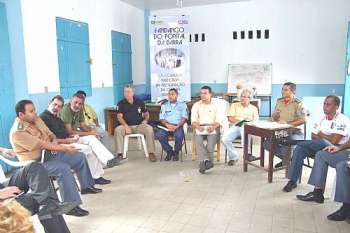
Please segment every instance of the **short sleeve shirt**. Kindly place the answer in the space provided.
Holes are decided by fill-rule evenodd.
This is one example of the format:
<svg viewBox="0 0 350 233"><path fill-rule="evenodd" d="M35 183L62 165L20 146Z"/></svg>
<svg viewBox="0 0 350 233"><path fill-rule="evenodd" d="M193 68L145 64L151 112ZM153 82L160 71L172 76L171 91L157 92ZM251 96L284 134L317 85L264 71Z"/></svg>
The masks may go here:
<svg viewBox="0 0 350 233"><path fill-rule="evenodd" d="M96 124L95 122L97 118L97 115L93 108L89 105L85 103L84 106L83 111L85 120L85 124L89 126L95 126Z"/></svg>
<svg viewBox="0 0 350 233"><path fill-rule="evenodd" d="M140 125L143 120L143 113L147 112L147 110L143 101L138 99L134 98L133 103L129 103L126 99L121 100L118 104L116 108L117 112L122 114L124 119L128 125Z"/></svg>
<svg viewBox="0 0 350 233"><path fill-rule="evenodd" d="M280 120L289 121L293 121L298 119L305 118L305 109L303 103L298 98L294 98L292 99L287 103L285 103L284 98L279 98L281 99L278 99L275 107L275 111L278 110L280 110Z"/></svg>
<svg viewBox="0 0 350 233"><path fill-rule="evenodd" d="M160 120L165 120L170 123L175 125L179 123L182 119L183 118L188 118L187 110L187 106L186 103L182 102L170 103L169 101L161 105L160 116Z"/></svg>
<svg viewBox="0 0 350 233"><path fill-rule="evenodd" d="M235 117L238 120L242 120L257 121L259 118L258 112L257 108L253 105L250 104L246 107L243 106L240 102L236 102L231 104L230 109L228 115L229 116Z"/></svg>
<svg viewBox="0 0 350 233"><path fill-rule="evenodd" d="M316 134L320 131L325 134L328 135L334 134L338 134L343 136L341 140L340 139L339 144L343 144L347 142L349 138L350 124L349 118L343 114L339 113L337 113L333 119L329 120L326 116L322 118L320 122L315 124L313 128L312 132Z"/></svg>
<svg viewBox="0 0 350 233"><path fill-rule="evenodd" d="M205 124L212 124L216 122L220 122L221 117L219 116L218 105L216 105L213 101L213 100L208 104L204 103L200 100L194 104L191 110L191 122L197 122L202 125Z"/></svg>
<svg viewBox="0 0 350 233"><path fill-rule="evenodd" d="M80 123L84 122L85 120L83 111L81 110L77 112L72 111L71 106L70 108L70 103L68 103L64 105L60 113L59 112L59 116L65 124L70 124L74 130L75 130L80 127Z"/></svg>
<svg viewBox="0 0 350 233"><path fill-rule="evenodd" d="M34 124L22 121L17 117L11 129L10 134L10 139L13 149L19 157L20 161L32 160L36 160L40 159L41 155L41 147L43 143L51 141L55 137L53 133L49 130L43 121L38 117Z"/></svg>
<svg viewBox="0 0 350 233"><path fill-rule="evenodd" d="M60 139L64 139L68 137L69 136L65 128L64 122L58 117L54 115L50 112L47 110L44 111L44 112L40 114L40 118L44 121L46 125L50 130L50 131L54 133L56 137Z"/></svg>

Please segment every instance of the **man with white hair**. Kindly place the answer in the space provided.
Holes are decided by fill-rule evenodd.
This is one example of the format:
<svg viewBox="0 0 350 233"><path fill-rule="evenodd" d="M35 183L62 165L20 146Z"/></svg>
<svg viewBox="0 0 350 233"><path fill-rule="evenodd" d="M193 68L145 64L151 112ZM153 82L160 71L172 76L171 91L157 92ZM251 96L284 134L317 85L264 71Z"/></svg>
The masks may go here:
<svg viewBox="0 0 350 233"><path fill-rule="evenodd" d="M233 142L236 138L241 137L243 146L243 131L244 127L243 126L244 122L255 121L259 120L258 110L256 106L250 104L251 91L245 88L241 93L240 102L232 103L227 116L231 126L224 134L222 137L222 141L227 150L228 155L229 159L228 166L232 166L237 163L238 159L238 154L234 147Z"/></svg>

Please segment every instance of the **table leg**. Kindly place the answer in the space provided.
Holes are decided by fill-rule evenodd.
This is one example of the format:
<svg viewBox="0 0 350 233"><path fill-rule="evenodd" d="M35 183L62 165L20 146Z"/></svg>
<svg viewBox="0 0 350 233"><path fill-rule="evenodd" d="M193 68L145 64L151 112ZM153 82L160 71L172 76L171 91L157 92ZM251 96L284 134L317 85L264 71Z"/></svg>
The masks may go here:
<svg viewBox="0 0 350 233"><path fill-rule="evenodd" d="M284 165L286 166L285 173L285 178L289 177L288 176L288 174L291 162L291 155L292 149L291 151L291 146L288 146L288 148L287 152L284 157Z"/></svg>
<svg viewBox="0 0 350 233"><path fill-rule="evenodd" d="M243 154L244 162L243 171L246 172L247 172L248 166L248 132L247 134L246 130L244 130L244 149Z"/></svg>
<svg viewBox="0 0 350 233"><path fill-rule="evenodd" d="M265 154L265 150L263 145L264 141L264 139L265 138L261 137L260 148L260 166L263 167L264 167L264 163L265 157L264 158Z"/></svg>
<svg viewBox="0 0 350 233"><path fill-rule="evenodd" d="M270 145L269 156L268 173L268 182L271 183L273 179L273 163L274 153L275 143L271 142L273 141L269 139L271 141Z"/></svg>

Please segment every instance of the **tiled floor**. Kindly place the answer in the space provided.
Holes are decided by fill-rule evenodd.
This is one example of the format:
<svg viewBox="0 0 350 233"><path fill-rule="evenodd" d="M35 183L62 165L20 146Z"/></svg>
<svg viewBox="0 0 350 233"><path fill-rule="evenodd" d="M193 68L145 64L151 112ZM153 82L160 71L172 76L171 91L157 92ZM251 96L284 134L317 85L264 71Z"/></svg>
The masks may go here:
<svg viewBox="0 0 350 233"><path fill-rule="evenodd" d="M197 162L191 161L191 155L185 158L185 162L161 162L151 163L144 159L142 152L133 150L128 152L129 160L122 165L106 170L105 177L113 180L112 184L103 187L104 191L100 194L83 196L84 207L90 211L90 215L82 218L66 217L68 223L72 233L151 233L161 232L174 233L250 233L305 233L309 232L328 233L350 233L350 225L344 222L336 223L326 220L326 215L337 209L339 205L330 200L332 184L328 181L329 187L326 192L327 199L324 204L304 203L296 200L295 194L309 192L312 188L306 184L310 169L304 169L303 181L296 190L290 193L285 193L280 190L286 182L283 171L275 172L273 184L267 184L267 173L254 167L249 167L248 173L242 173L242 159L237 166L229 167L224 164L224 156L211 171L204 175L199 174L197 168ZM156 151L160 151L159 144ZM190 148L190 140L187 147Z"/></svg>

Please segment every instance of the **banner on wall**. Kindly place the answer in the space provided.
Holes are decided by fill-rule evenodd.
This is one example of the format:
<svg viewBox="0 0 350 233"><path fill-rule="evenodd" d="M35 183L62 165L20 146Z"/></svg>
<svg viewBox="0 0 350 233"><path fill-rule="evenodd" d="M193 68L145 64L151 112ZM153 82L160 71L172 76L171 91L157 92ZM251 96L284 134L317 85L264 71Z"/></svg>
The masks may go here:
<svg viewBox="0 0 350 233"><path fill-rule="evenodd" d="M190 101L191 97L190 59L189 42L189 20L188 16L150 16L149 21L149 26L150 56L151 78L151 97L152 101L158 101L167 98L167 93L170 88L176 88L179 92L178 100L183 101Z"/></svg>

